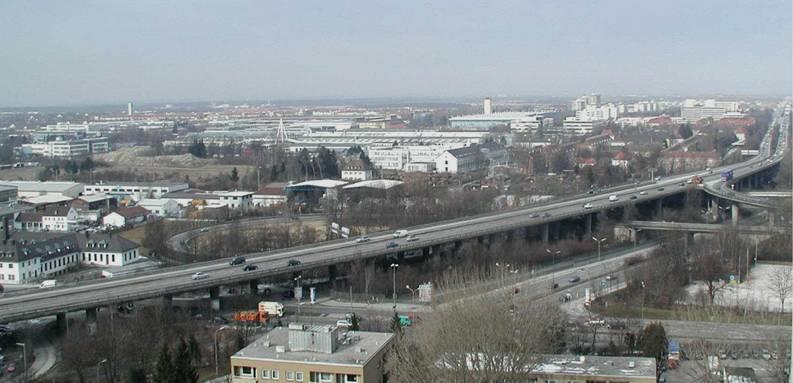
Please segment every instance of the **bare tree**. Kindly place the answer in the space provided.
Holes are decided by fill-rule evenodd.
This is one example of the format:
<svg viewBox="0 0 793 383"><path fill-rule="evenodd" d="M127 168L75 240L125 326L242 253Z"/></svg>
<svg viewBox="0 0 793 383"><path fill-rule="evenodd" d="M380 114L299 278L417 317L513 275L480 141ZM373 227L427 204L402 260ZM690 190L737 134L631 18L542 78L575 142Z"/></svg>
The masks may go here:
<svg viewBox="0 0 793 383"><path fill-rule="evenodd" d="M557 306L537 304L512 308L511 299L508 295L471 298L463 302L456 302L441 306L433 313L433 317L397 339L392 354L388 361L394 381L470 381L493 382L522 382L526 380L525 372L534 368L540 361L540 354L557 351L558 341L563 338L564 315Z"/></svg>
<svg viewBox="0 0 793 383"><path fill-rule="evenodd" d="M769 278L770 288L780 300L780 312L784 312L784 303L787 297L793 293L793 274L788 266L781 266L774 269Z"/></svg>

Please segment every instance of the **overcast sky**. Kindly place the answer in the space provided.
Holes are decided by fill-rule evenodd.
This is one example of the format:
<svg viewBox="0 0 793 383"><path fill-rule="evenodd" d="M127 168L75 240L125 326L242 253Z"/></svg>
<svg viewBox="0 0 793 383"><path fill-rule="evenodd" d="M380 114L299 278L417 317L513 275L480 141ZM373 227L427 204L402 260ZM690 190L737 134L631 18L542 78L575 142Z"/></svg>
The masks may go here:
<svg viewBox="0 0 793 383"><path fill-rule="evenodd" d="M791 1L678 0L668 1L607 0L423 1L272 1L266 0L180 1L1 0L0 9L0 107L136 102L394 97L478 97L486 95L564 96L595 92L607 95L700 95L715 94L787 95L791 89L792 54Z"/></svg>

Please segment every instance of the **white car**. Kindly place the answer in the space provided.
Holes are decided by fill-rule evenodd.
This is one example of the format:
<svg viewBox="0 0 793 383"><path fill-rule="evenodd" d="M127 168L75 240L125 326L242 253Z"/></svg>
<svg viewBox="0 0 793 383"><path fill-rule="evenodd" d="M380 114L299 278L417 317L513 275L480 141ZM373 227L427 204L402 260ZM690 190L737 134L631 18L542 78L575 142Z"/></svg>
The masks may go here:
<svg viewBox="0 0 793 383"><path fill-rule="evenodd" d="M642 191L638 194L643 195L647 195L647 192L646 191Z"/></svg>
<svg viewBox="0 0 793 383"><path fill-rule="evenodd" d="M209 276L207 273L203 272L197 272L193 274L192 275L192 280L199 280L208 278Z"/></svg>
<svg viewBox="0 0 793 383"><path fill-rule="evenodd" d="M352 323L349 321L345 319L346 320L338 320L336 323L336 327L343 328L348 328L352 327Z"/></svg>
<svg viewBox="0 0 793 383"><path fill-rule="evenodd" d="M363 243L371 241L369 240L371 239L367 236L363 236L358 238L354 241L357 243Z"/></svg>
<svg viewBox="0 0 793 383"><path fill-rule="evenodd" d="M612 195L609 197L609 201L614 202L619 200L619 199L616 195Z"/></svg>
<svg viewBox="0 0 793 383"><path fill-rule="evenodd" d="M586 209L590 209L594 206L591 203L587 203L583 205L583 208Z"/></svg>
<svg viewBox="0 0 793 383"><path fill-rule="evenodd" d="M413 235L408 235L408 237L406 239L407 242L411 242L419 240L419 238Z"/></svg>

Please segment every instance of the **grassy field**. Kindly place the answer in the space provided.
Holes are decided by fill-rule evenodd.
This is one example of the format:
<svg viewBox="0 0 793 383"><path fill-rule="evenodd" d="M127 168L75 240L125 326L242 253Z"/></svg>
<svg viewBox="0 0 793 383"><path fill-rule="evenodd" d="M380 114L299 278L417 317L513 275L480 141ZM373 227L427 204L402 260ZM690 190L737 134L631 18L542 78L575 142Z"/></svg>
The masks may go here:
<svg viewBox="0 0 793 383"><path fill-rule="evenodd" d="M645 306L642 315L642 306L626 305L609 299L607 304L593 304L591 310L603 316L609 316L627 318L639 318L665 320L701 321L708 322L757 324L774 325L789 324L791 320L791 314L785 314L739 310L717 306L675 306L668 308L660 308Z"/></svg>

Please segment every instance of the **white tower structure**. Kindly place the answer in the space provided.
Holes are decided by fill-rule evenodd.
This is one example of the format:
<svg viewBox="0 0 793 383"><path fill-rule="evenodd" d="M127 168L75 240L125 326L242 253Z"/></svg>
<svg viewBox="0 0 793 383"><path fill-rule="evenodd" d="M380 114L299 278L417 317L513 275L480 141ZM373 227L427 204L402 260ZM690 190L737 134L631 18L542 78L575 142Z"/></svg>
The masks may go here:
<svg viewBox="0 0 793 383"><path fill-rule="evenodd" d="M484 113L485 115L489 115L492 114L492 101L490 97L484 99L484 104L483 102L484 109Z"/></svg>
<svg viewBox="0 0 793 383"><path fill-rule="evenodd" d="M281 144L285 143L288 138L287 135L283 121L283 119L279 119L279 125L276 134L276 140L275 140L277 144Z"/></svg>

